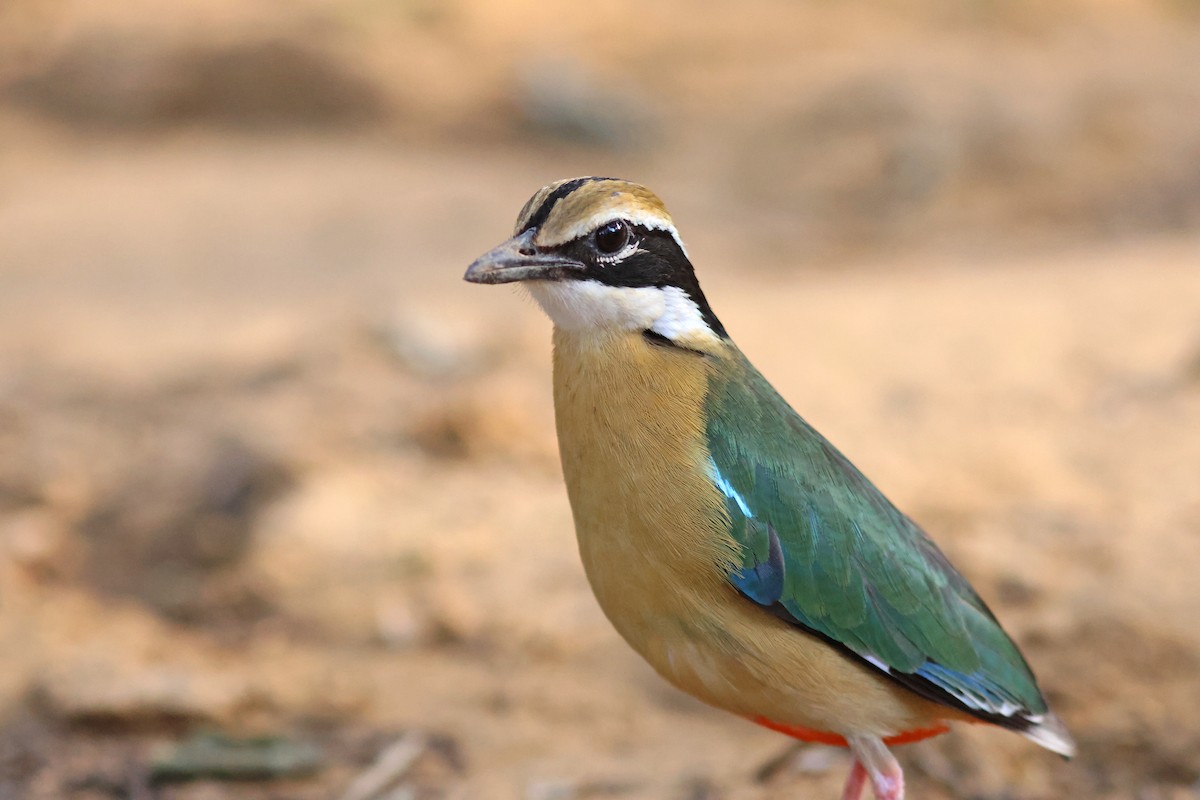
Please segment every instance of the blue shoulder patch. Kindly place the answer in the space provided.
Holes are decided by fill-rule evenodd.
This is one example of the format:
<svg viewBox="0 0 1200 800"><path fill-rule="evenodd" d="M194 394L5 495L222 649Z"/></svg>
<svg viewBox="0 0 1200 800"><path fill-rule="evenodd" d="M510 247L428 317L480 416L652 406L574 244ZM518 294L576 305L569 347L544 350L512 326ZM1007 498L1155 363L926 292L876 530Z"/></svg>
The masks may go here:
<svg viewBox="0 0 1200 800"><path fill-rule="evenodd" d="M767 523L768 553L766 562L756 560L731 573L729 579L739 591L760 605L770 606L779 601L783 593L785 570L783 551L779 538L773 527Z"/></svg>
<svg viewBox="0 0 1200 800"><path fill-rule="evenodd" d="M760 605L770 606L779 601L783 594L785 571L783 548L777 533L771 525L757 520L746 501L727 478L722 475L714 460L709 458L710 476L715 486L724 494L728 511L733 519L741 518L741 524L745 526L746 536L754 541L756 545L747 549L745 562L741 568L729 574L729 580L741 593ZM755 552L765 554L765 559L759 556Z"/></svg>

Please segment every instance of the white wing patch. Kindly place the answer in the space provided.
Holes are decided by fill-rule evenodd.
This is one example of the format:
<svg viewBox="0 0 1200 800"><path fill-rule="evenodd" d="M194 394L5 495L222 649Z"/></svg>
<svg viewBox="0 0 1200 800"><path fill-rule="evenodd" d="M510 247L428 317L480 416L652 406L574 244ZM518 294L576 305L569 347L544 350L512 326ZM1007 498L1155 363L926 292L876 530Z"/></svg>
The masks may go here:
<svg viewBox="0 0 1200 800"><path fill-rule="evenodd" d="M1003 701L999 703L989 702L980 697L968 693L954 687L938 683L937 688L946 692L970 708L997 714L1006 717L1012 717L1022 712L1024 707L1007 701ZM861 658L883 672L889 674L895 674L890 666L877 657L871 654L860 654ZM1040 717L1025 717L1036 724Z"/></svg>

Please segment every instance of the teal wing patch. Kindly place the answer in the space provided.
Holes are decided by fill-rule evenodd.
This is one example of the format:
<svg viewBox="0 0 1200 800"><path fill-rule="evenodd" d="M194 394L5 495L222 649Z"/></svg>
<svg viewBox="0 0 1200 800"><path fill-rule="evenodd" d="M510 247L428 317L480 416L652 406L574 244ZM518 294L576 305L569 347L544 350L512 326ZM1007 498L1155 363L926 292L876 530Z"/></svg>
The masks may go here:
<svg viewBox="0 0 1200 800"><path fill-rule="evenodd" d="M897 509L841 453L797 415L747 361L744 373L731 379L721 376L712 378L707 408L711 479L725 496L732 537L740 549L727 577L743 596L874 666L914 692L995 723L1020 729L1036 724L1047 706L1023 657L980 598L923 531Z"/></svg>

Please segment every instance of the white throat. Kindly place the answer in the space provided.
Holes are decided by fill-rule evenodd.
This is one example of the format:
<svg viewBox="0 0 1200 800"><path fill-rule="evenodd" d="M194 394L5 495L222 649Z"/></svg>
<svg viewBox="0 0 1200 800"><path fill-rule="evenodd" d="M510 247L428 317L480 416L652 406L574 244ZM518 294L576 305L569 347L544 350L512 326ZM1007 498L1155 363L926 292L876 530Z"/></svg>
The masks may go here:
<svg viewBox="0 0 1200 800"><path fill-rule="evenodd" d="M699 308L683 290L677 287L613 287L593 280L566 280L562 281L533 281L525 284L532 295L558 328L576 332L628 332L649 330L676 342L717 339L716 335L704 320Z"/></svg>

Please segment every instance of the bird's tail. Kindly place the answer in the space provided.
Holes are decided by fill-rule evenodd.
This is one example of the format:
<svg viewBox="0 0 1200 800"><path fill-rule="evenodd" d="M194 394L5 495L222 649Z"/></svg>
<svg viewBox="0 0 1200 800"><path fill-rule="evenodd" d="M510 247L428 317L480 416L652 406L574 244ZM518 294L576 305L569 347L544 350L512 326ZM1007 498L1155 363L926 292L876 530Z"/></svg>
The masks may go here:
<svg viewBox="0 0 1200 800"><path fill-rule="evenodd" d="M1074 757L1076 750L1076 745L1061 719L1048 710L1045 714L1030 718L1031 726L1019 732L1042 747L1068 758Z"/></svg>

